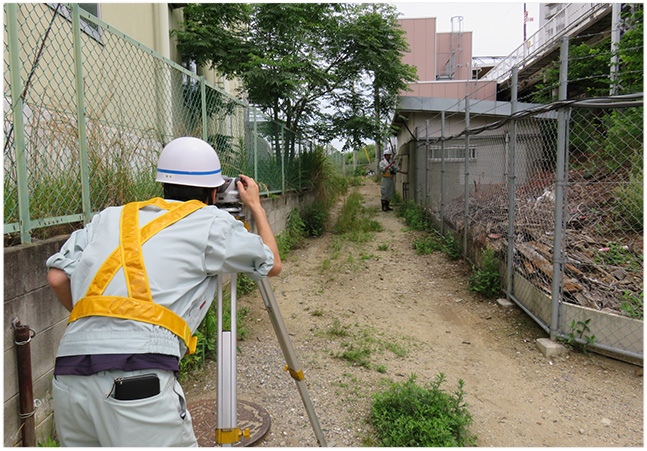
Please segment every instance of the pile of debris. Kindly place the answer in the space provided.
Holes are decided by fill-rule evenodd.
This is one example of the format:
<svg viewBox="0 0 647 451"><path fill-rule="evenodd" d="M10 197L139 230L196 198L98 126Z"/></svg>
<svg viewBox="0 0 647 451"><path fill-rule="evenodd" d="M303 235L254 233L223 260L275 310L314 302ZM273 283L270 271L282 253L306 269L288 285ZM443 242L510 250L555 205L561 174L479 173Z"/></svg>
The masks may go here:
<svg viewBox="0 0 647 451"><path fill-rule="evenodd" d="M613 188L618 182L609 179L592 181L577 171L570 171L569 176L568 198L563 236L565 248L562 290L566 302L597 309L642 318L643 274L643 238L641 233L624 228L614 211ZM552 293L555 201L554 176L532 177L532 182L518 188L515 197L515 238L514 269L549 295ZM479 188L470 197L469 214L469 229L472 240L483 247L491 246L503 260L507 258L508 232L508 191L505 185L491 185ZM446 218L460 234L464 227L464 200L460 198L446 205Z"/></svg>

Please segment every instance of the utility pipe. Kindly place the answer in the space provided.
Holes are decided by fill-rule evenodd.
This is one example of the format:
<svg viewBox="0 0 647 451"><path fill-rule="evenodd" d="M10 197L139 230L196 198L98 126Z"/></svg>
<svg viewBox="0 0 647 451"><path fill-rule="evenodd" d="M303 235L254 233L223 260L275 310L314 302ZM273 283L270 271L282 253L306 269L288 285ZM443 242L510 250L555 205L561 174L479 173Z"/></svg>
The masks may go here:
<svg viewBox="0 0 647 451"><path fill-rule="evenodd" d="M19 319L15 318L12 322L16 347L17 365L19 392L21 429L22 433L22 447L32 447L36 446L35 428L35 422L34 415L36 409L34 404L32 376L30 342L32 337L32 332L29 326L21 325Z"/></svg>

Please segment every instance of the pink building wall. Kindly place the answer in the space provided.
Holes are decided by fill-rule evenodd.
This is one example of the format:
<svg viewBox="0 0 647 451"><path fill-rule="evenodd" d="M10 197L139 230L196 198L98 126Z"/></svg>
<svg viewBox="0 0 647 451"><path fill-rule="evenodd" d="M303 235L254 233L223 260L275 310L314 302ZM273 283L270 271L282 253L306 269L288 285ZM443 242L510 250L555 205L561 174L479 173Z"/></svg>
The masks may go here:
<svg viewBox="0 0 647 451"><path fill-rule="evenodd" d="M456 80L458 81L416 82L408 84L412 91L401 92L400 96L429 97L440 98L463 99L469 93L471 100L496 100L497 86L496 81Z"/></svg>
<svg viewBox="0 0 647 451"><path fill-rule="evenodd" d="M496 100L496 82L485 82L472 80L472 32L454 33L453 39L455 75L453 80L437 79L437 76L445 74L445 65L449 58L452 50L452 33L437 33L437 18L417 18L415 19L400 19L399 22L409 43L410 50L403 57L403 63L417 67L418 81L410 84L411 91L402 92L401 96L408 96L450 98L460 99L465 97L469 92L471 98L477 100Z"/></svg>
<svg viewBox="0 0 647 451"><path fill-rule="evenodd" d="M460 37L456 32L454 38L455 70L455 80L466 80L471 78L472 44L472 32L463 32ZM437 73L443 73L445 64L449 57L452 46L452 33L439 33L437 36Z"/></svg>
<svg viewBox="0 0 647 451"><path fill-rule="evenodd" d="M430 81L436 79L436 18L424 18L420 19L402 19L398 21L405 32L411 50L403 56L403 63L417 67L418 76L420 81Z"/></svg>

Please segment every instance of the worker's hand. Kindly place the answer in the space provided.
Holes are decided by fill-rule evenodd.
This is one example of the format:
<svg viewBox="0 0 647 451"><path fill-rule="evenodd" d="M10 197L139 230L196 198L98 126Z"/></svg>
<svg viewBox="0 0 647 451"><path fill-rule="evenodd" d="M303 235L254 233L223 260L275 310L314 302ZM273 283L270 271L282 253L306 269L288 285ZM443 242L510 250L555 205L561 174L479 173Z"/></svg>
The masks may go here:
<svg viewBox="0 0 647 451"><path fill-rule="evenodd" d="M240 174L239 177L241 181L237 181L237 187L242 202L253 212L257 209L261 207L260 197L259 193L260 191L258 186L256 182L250 177Z"/></svg>

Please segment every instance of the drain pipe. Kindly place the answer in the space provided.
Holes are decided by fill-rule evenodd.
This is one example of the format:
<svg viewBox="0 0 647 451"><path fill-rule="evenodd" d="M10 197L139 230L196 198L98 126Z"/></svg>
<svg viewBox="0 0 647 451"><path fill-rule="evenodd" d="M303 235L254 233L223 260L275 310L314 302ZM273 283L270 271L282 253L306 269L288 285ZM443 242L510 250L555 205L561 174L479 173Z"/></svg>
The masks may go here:
<svg viewBox="0 0 647 451"><path fill-rule="evenodd" d="M27 326L21 325L19 318L14 318L11 325L14 329L14 334L16 347L18 379L19 387L21 431L22 433L22 447L36 447L35 426L35 421L34 416L36 409L33 397L33 390L31 364L31 357L30 342L35 333Z"/></svg>

